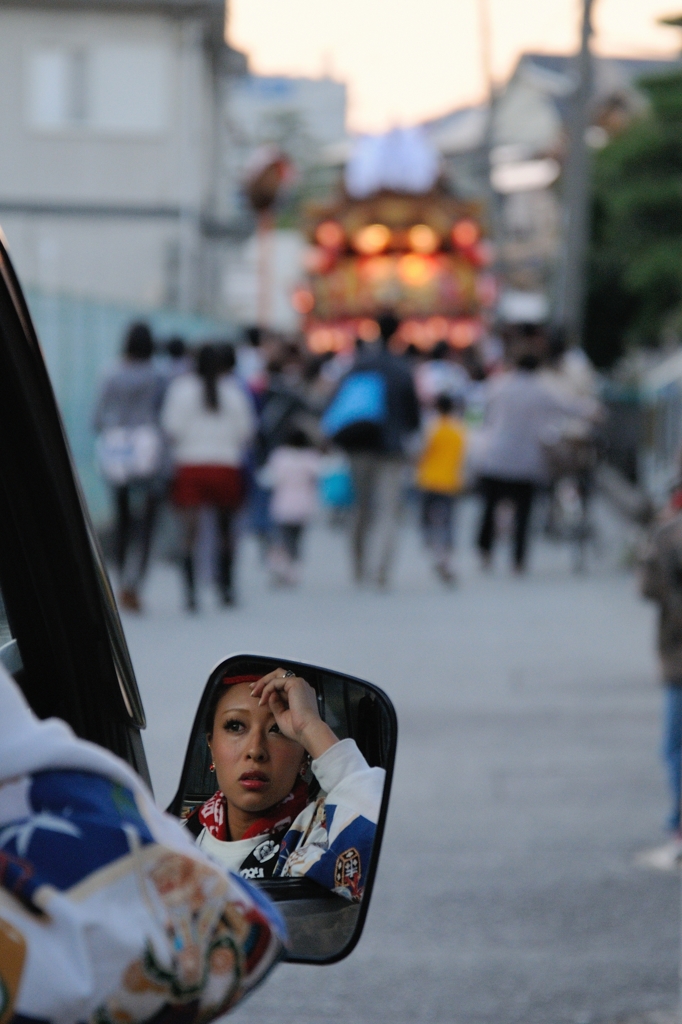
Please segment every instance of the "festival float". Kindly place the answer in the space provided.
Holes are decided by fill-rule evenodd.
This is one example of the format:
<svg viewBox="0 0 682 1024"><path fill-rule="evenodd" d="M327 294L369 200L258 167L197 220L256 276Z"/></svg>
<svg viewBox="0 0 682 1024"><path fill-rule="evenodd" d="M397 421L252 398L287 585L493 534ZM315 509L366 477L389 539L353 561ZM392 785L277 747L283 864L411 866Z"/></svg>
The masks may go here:
<svg viewBox="0 0 682 1024"><path fill-rule="evenodd" d="M302 319L308 347L315 353L352 349L358 337L369 342L378 336L377 318L383 311L392 310L402 323L396 341L403 349L410 345L426 351L442 339L461 349L470 346L482 335L484 315L495 304L495 281L490 269L492 248L485 238L479 204L459 200L448 191L440 177L438 156L418 129L402 129L380 136L360 139L346 167L342 191L334 202L307 208L304 229L310 245L305 258L306 279L291 298Z"/></svg>

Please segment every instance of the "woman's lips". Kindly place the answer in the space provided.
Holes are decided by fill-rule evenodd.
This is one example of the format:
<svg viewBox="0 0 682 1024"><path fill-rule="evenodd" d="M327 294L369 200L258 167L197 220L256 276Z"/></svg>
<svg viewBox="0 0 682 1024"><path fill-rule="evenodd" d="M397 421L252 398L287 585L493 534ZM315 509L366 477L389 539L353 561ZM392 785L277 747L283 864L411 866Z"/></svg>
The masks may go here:
<svg viewBox="0 0 682 1024"><path fill-rule="evenodd" d="M239 782L245 789L252 791L259 791L265 788L269 783L268 777L262 773L254 772L256 773L245 773L240 777Z"/></svg>

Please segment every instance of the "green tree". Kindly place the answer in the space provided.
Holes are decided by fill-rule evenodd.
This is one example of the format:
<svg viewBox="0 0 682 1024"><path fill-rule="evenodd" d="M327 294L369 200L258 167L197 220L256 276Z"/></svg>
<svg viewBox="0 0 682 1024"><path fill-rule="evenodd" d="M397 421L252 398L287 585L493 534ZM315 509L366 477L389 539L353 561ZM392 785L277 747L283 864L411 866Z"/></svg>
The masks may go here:
<svg viewBox="0 0 682 1024"><path fill-rule="evenodd" d="M677 333L682 324L682 70L641 80L639 86L649 101L647 111L597 154L594 161L592 234L589 258L585 340L586 351L598 366L609 367L631 346L657 346L668 331Z"/></svg>

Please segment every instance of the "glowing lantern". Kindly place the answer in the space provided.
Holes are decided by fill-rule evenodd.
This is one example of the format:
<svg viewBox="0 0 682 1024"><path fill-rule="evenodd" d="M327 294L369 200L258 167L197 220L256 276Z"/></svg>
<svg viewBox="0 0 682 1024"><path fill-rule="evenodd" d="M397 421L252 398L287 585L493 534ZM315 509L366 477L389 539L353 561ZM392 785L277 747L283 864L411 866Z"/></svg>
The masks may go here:
<svg viewBox="0 0 682 1024"><path fill-rule="evenodd" d="M426 322L425 326L429 341L434 344L442 339L447 339L449 327L448 321L443 317L431 317Z"/></svg>
<svg viewBox="0 0 682 1024"><path fill-rule="evenodd" d="M345 239L345 234L341 225L337 222L332 220L327 220L318 225L315 232L315 238L317 242L325 248L338 249L344 245Z"/></svg>
<svg viewBox="0 0 682 1024"><path fill-rule="evenodd" d="M433 268L430 261L422 255L414 254L409 254L400 258L398 265L398 274L403 283L412 287L420 287L428 283L433 275Z"/></svg>
<svg viewBox="0 0 682 1024"><path fill-rule="evenodd" d="M433 253L439 248L440 240L436 232L429 226L425 224L416 224L408 231L408 237L410 248L416 253L428 255Z"/></svg>
<svg viewBox="0 0 682 1024"><path fill-rule="evenodd" d="M377 223L366 226L358 230L354 236L353 241L354 246L359 253L363 255L375 255L386 249L390 242L391 238L391 232L389 228L382 224Z"/></svg>
<svg viewBox="0 0 682 1024"><path fill-rule="evenodd" d="M463 249L469 248L477 242L480 236L480 229L477 223L470 219L462 219L455 224L452 230L452 235L453 241L456 247Z"/></svg>
<svg viewBox="0 0 682 1024"><path fill-rule="evenodd" d="M311 312L314 307L315 303L314 297L311 292L306 289L300 288L294 291L291 298L291 302L293 307L296 312L302 315L306 315Z"/></svg>
<svg viewBox="0 0 682 1024"><path fill-rule="evenodd" d="M310 332L307 339L309 347L314 354L322 354L333 350L334 340L334 334L332 330L324 327L319 327Z"/></svg>
<svg viewBox="0 0 682 1024"><path fill-rule="evenodd" d="M412 320L404 320L399 329L400 338L406 345L411 344L418 346L421 344L422 336L422 330L421 325L418 321Z"/></svg>
<svg viewBox="0 0 682 1024"><path fill-rule="evenodd" d="M359 322L357 329L357 336L365 342L368 343L374 342L379 337L380 331L379 326L376 321L369 319L364 319Z"/></svg>
<svg viewBox="0 0 682 1024"><path fill-rule="evenodd" d="M304 254L303 262L304 267L307 272L313 274L322 274L330 270L335 261L335 255L327 249L317 246L310 246Z"/></svg>
<svg viewBox="0 0 682 1024"><path fill-rule="evenodd" d="M473 344L476 339L478 332L475 322L464 320L453 321L450 330L450 341L453 346L457 348L466 348Z"/></svg>
<svg viewBox="0 0 682 1024"><path fill-rule="evenodd" d="M376 256L361 262L360 271L363 277L372 282L378 283L389 280L393 274L394 262L392 256Z"/></svg>

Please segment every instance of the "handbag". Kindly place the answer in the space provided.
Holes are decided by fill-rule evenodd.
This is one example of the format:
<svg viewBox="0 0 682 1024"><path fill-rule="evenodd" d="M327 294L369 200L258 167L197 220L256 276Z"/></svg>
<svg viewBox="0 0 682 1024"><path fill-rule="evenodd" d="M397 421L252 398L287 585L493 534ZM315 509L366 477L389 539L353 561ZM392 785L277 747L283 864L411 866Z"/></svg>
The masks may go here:
<svg viewBox="0 0 682 1024"><path fill-rule="evenodd" d="M344 379L331 403L322 417L321 426L326 435L348 450L356 448L381 448L383 437L383 428L387 415L386 380L379 371L353 371Z"/></svg>
<svg viewBox="0 0 682 1024"><path fill-rule="evenodd" d="M96 452L98 465L102 475L109 483L120 486L131 482L147 480L156 475L160 468L163 444L160 430L154 425L149 424L133 427L114 427L105 429L97 439Z"/></svg>
<svg viewBox="0 0 682 1024"><path fill-rule="evenodd" d="M330 459L321 474L319 482L320 499L324 506L334 509L340 509L347 508L353 505L355 498L352 478L349 465L344 457Z"/></svg>

